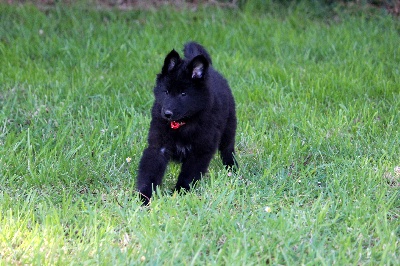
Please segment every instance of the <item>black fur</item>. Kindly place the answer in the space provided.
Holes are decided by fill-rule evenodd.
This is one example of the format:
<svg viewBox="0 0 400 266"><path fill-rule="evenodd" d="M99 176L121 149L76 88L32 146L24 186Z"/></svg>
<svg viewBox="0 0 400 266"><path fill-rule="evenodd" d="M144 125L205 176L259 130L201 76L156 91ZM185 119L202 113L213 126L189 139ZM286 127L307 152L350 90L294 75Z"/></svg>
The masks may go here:
<svg viewBox="0 0 400 266"><path fill-rule="evenodd" d="M144 204L148 204L154 189L161 184L166 167L171 159L182 163L181 169L176 186L176 190L187 189L205 173L214 154L219 149L223 164L227 167L237 166L234 156L234 148L236 125L235 103L227 81L212 66L211 58L203 46L193 42L185 44L184 51L185 58L181 58L174 49L166 56L161 73L157 75L156 84L154 90L155 100L152 110L152 119L148 139L148 146L144 151L139 166L137 181L136 185Z"/></svg>

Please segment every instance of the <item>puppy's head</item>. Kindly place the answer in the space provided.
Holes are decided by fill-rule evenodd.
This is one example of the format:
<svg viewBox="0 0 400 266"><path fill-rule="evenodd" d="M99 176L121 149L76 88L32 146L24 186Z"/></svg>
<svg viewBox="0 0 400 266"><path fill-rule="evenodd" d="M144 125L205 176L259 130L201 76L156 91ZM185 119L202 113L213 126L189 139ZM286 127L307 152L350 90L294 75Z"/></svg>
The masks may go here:
<svg viewBox="0 0 400 266"><path fill-rule="evenodd" d="M161 72L157 77L156 87L154 89L156 101L160 107L160 115L165 119L171 121L184 121L191 118L206 108L209 101L209 89L207 85L207 80L209 68L209 63L205 56L198 55L190 59L182 59L176 51L172 50L165 58Z"/></svg>

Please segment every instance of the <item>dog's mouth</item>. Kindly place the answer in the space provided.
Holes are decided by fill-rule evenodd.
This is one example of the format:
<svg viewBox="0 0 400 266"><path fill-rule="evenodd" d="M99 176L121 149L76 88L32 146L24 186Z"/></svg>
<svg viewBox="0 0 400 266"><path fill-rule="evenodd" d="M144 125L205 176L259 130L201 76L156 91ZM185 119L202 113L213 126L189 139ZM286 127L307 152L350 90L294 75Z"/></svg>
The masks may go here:
<svg viewBox="0 0 400 266"><path fill-rule="evenodd" d="M175 113L172 111L171 110L162 108L161 113L162 117L166 120L167 120L169 125L171 129L179 129L179 128L187 123L187 116L177 113Z"/></svg>
<svg viewBox="0 0 400 266"><path fill-rule="evenodd" d="M186 124L185 122L181 121L171 121L170 123L170 127L171 129L175 129L175 130L180 128L182 126Z"/></svg>

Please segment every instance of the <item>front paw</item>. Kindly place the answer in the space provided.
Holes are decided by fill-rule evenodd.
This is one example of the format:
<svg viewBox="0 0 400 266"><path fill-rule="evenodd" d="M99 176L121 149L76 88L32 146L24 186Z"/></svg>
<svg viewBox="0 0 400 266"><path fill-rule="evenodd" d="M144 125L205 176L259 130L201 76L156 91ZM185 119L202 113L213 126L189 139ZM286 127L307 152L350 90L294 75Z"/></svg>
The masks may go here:
<svg viewBox="0 0 400 266"><path fill-rule="evenodd" d="M146 185L145 187L139 188L137 190L137 194L138 192L139 199L142 203L142 206L148 206L150 203L151 198L152 194L152 190L146 189Z"/></svg>

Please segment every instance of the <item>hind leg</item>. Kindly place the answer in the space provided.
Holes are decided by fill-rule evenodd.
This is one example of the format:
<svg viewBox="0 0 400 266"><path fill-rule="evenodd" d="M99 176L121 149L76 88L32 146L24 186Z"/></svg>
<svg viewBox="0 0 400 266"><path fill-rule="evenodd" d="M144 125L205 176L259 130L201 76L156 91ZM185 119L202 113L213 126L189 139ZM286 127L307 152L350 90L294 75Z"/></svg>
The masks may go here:
<svg viewBox="0 0 400 266"><path fill-rule="evenodd" d="M220 155L223 163L226 167L227 168L234 168L232 167L238 168L238 164L235 158L235 150L234 152L235 139L236 123L234 123L230 128L228 123L228 126L224 133L223 133L219 147Z"/></svg>
<svg viewBox="0 0 400 266"><path fill-rule="evenodd" d="M232 140L231 142L221 145L220 146L220 155L223 163L226 167L227 169L235 167L238 168L238 164L235 158L234 146L234 142Z"/></svg>

